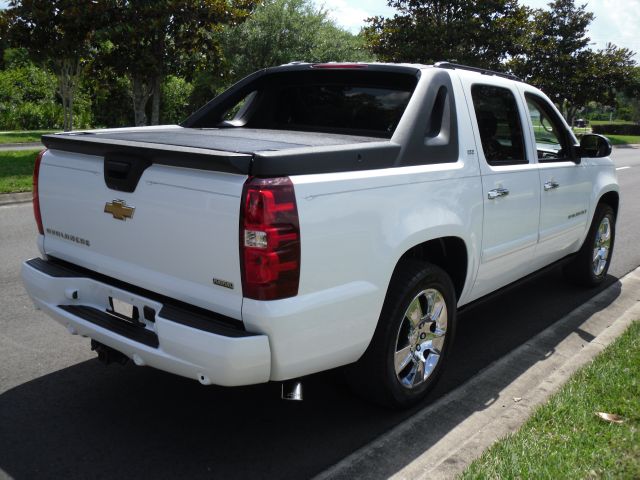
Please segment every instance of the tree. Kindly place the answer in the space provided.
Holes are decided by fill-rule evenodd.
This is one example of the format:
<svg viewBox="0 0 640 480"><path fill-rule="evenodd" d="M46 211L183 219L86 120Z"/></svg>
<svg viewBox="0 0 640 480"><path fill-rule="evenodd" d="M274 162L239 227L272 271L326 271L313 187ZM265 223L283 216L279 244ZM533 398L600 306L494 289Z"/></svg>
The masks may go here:
<svg viewBox="0 0 640 480"><path fill-rule="evenodd" d="M96 24L100 23L101 2L86 0L11 0L5 15L7 16L10 42L14 45L26 48L34 61L45 64L51 68L58 80L58 92L62 100L64 115L64 130L73 129L73 116L74 100L85 60L90 53Z"/></svg>
<svg viewBox="0 0 640 480"><path fill-rule="evenodd" d="M568 121L572 122L577 111L592 100L605 105L615 105L615 91L622 88L629 82L634 64L632 51L609 44L604 49L596 51L589 49L590 41L586 31L594 17L592 13L586 11L586 5L576 6L573 0L556 0L549 4L549 10L535 10L522 53L511 59L508 64L509 68L526 81L539 87L563 110Z"/></svg>
<svg viewBox="0 0 640 480"><path fill-rule="evenodd" d="M117 74L127 76L131 81L135 125L147 125L146 107L149 100L153 95L151 123L158 124L160 111L161 86L164 78L170 74L190 75L202 64L219 61L220 54L218 33L222 25L241 22L253 8L255 0L161 0L153 1L109 0L109 15L107 26L101 32L102 58Z"/></svg>
<svg viewBox="0 0 640 480"><path fill-rule="evenodd" d="M9 44L8 39L9 26L8 17L5 10L0 10L0 68L4 68L4 53L7 48Z"/></svg>
<svg viewBox="0 0 640 480"><path fill-rule="evenodd" d="M628 118L636 123L640 124L640 67L637 66L633 67L631 77L628 83L624 89L618 93L617 103L618 103L617 110L626 110L628 113Z"/></svg>
<svg viewBox="0 0 640 480"><path fill-rule="evenodd" d="M248 20L240 25L224 29L222 38L223 50L228 71L224 82L235 81L259 69L295 61L310 61L315 62L372 60L372 55L367 52L362 38L338 27L323 8L317 8L311 0L266 0L259 6Z"/></svg>
<svg viewBox="0 0 640 480"><path fill-rule="evenodd" d="M5 52L6 57L5 68L0 71L0 130L23 130L45 128L59 128L63 119L61 106L56 100L56 94L57 80L55 75L45 69L39 68L21 55L22 51L9 49Z"/></svg>
<svg viewBox="0 0 640 480"><path fill-rule="evenodd" d="M428 64L443 60L492 69L499 68L505 59L521 52L521 38L526 29L529 9L519 5L517 0L450 0L446 1L434 0L389 0L388 5L399 11L393 18L374 17L367 20L369 24L364 30L368 48L382 60L393 62L412 62Z"/></svg>

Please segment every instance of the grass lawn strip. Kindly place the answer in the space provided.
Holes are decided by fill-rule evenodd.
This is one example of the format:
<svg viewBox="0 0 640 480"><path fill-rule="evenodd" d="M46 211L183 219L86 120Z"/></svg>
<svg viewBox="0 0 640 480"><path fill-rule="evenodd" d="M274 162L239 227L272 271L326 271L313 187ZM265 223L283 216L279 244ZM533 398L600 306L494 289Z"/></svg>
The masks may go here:
<svg viewBox="0 0 640 480"><path fill-rule="evenodd" d="M32 178L35 159L39 150L25 150L23 151L10 151L6 152L0 151L0 193L10 193L31 191L32 187Z"/></svg>
<svg viewBox="0 0 640 480"><path fill-rule="evenodd" d="M640 144L640 136L634 135L605 135L611 141L612 145Z"/></svg>
<svg viewBox="0 0 640 480"><path fill-rule="evenodd" d="M640 479L640 322L635 321L627 331L592 362L577 372L561 390L550 399L548 403L539 407L518 432L505 438L492 446L463 473L462 479L496 479L515 478L574 479L597 478ZM625 420L621 424L607 422L598 417L595 412L605 412L619 415Z"/></svg>
<svg viewBox="0 0 640 480"><path fill-rule="evenodd" d="M0 133L0 145L5 144L24 143L39 142L43 134L51 133L54 131L46 130L39 131L20 131L4 132Z"/></svg>

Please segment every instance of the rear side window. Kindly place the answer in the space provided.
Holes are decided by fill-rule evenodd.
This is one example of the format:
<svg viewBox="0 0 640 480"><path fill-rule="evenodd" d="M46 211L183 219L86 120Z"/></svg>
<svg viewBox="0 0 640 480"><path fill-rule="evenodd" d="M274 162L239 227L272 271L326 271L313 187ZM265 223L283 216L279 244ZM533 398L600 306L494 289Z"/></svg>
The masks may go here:
<svg viewBox="0 0 640 480"><path fill-rule="evenodd" d="M525 152L522 125L515 97L509 89L505 88L487 85L474 85L471 90L474 108L480 134L483 152L488 164L496 166L527 163Z"/></svg>

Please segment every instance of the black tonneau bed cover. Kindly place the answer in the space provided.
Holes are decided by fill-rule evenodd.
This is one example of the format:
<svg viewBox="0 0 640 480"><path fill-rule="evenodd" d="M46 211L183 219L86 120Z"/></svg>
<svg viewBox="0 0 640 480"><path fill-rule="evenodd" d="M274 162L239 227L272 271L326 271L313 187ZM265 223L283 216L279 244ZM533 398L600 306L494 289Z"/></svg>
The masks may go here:
<svg viewBox="0 0 640 480"><path fill-rule="evenodd" d="M117 154L144 158L149 164L154 163L191 168L264 176L288 175L383 168L399 153L400 148L386 139L371 137L300 131L253 129L238 127L205 129L176 127L76 132L43 135L42 143L50 149L102 156Z"/></svg>

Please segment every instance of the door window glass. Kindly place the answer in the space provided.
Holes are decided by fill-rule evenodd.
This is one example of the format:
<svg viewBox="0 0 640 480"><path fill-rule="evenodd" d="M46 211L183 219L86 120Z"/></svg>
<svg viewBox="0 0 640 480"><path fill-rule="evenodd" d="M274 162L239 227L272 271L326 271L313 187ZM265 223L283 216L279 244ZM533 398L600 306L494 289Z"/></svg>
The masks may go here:
<svg viewBox="0 0 640 480"><path fill-rule="evenodd" d="M472 97L484 155L488 164L496 166L528 163L525 154L522 126L515 97L509 89L505 88L486 85L473 85L472 90Z"/></svg>
<svg viewBox="0 0 640 480"><path fill-rule="evenodd" d="M543 162L556 161L565 161L569 160L567 155L568 149L568 140L565 126L549 104L543 99L527 92L525 96L535 136L537 154L539 161Z"/></svg>

